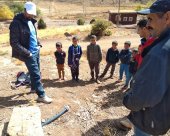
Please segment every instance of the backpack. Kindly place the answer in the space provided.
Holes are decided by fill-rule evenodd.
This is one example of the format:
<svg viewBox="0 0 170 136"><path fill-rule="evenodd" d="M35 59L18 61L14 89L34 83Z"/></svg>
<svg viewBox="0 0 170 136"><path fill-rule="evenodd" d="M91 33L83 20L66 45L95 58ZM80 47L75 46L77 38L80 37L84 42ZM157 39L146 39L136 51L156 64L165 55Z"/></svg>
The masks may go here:
<svg viewBox="0 0 170 136"><path fill-rule="evenodd" d="M18 88L19 86L30 85L31 84L30 75L27 71L27 73L23 72L18 72L16 76L17 79L15 80L17 81L11 82L11 87L14 88Z"/></svg>

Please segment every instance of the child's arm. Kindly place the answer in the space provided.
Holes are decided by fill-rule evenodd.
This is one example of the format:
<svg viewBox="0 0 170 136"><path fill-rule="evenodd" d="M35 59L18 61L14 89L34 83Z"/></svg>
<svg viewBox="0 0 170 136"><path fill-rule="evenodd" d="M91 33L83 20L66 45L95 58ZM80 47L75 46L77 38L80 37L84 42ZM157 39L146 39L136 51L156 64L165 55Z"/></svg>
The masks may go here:
<svg viewBox="0 0 170 136"><path fill-rule="evenodd" d="M110 61L109 60L109 50L110 52L109 48L106 55L106 62Z"/></svg>
<svg viewBox="0 0 170 136"><path fill-rule="evenodd" d="M99 48L99 62L103 61L102 60L102 54L100 46L98 46Z"/></svg>
<svg viewBox="0 0 170 136"><path fill-rule="evenodd" d="M87 60L89 61L90 60L89 47L88 45L87 47Z"/></svg>
<svg viewBox="0 0 170 136"><path fill-rule="evenodd" d="M69 47L68 54L68 64L71 68L72 64L72 52L71 47Z"/></svg>

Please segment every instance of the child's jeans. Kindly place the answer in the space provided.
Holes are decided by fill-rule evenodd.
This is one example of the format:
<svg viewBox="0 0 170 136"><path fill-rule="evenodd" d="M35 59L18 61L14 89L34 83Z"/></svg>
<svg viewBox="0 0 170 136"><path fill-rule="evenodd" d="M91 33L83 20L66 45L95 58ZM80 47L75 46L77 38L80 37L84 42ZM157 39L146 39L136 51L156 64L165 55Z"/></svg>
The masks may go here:
<svg viewBox="0 0 170 136"><path fill-rule="evenodd" d="M65 72L64 69L64 64L57 64L58 74L60 79L62 77L64 79Z"/></svg>
<svg viewBox="0 0 170 136"><path fill-rule="evenodd" d="M119 79L120 80L122 80L123 76L124 71L125 72L126 80L125 85L129 86L128 85L131 77L129 71L129 65L127 64L122 64L121 62L120 67L120 69L119 74L120 72Z"/></svg>

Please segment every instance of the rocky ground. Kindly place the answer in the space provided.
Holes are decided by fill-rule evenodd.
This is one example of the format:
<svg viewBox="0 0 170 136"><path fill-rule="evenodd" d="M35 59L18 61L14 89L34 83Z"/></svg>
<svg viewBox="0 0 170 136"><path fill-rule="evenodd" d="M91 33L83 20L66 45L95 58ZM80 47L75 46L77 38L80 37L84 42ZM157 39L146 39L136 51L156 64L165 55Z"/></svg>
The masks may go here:
<svg viewBox="0 0 170 136"><path fill-rule="evenodd" d="M41 41L44 46L41 51L41 62L42 82L46 91L47 95L53 98L53 103L48 105L34 102L37 96L34 94L28 94L30 87L22 86L16 89L10 88L10 81L16 81L16 74L20 71L26 71L24 64L17 63L15 60L11 59L11 53L10 47L5 46L2 48L7 49L9 53L0 57L0 124L8 122L10 118L12 111L13 107L20 106L37 105L40 107L42 115L42 120L52 117L56 114L66 105L70 107L69 111L57 120L48 125L44 127L44 132L46 136L50 135L53 136L129 136L133 135L133 130L129 131L124 131L117 129L116 124L117 120L122 118L127 115L128 115L129 111L122 105L122 101L124 93L122 90L123 82L117 85L115 82L118 78L119 64L117 64L115 72L114 79L108 79L109 72L103 80L101 84L97 84L94 82L89 81L90 77L90 73L88 64L86 58L85 52L88 41L81 39L80 43L83 49L84 54L81 60L80 69L80 79L79 83L71 81L70 68L65 64L66 80L64 81L57 81L58 76L54 58L53 53L55 49L55 41L63 41L64 49L67 53L68 46L72 43L68 38L61 37L57 37L54 39L45 39ZM98 42L101 46L103 53L103 58L105 55L105 53L110 46L112 40L116 39L119 43L119 49L121 49L125 40L131 40L133 47L137 47L140 38L136 35L134 30L126 30L126 35L124 35L120 28L119 34L120 32L124 36L115 36L102 38ZM101 63L101 72L103 71L105 64L104 57ZM45 55L45 52L50 52L49 55Z"/></svg>

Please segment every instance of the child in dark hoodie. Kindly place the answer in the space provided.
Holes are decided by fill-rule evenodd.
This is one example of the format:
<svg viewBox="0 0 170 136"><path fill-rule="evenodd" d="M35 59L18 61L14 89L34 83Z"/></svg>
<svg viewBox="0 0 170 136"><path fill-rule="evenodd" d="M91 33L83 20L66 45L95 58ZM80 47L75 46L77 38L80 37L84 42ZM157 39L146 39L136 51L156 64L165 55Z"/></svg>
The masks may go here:
<svg viewBox="0 0 170 136"><path fill-rule="evenodd" d="M119 78L119 82L122 81L123 75L124 71L126 76L126 80L125 84L123 88L126 89L128 86L130 80L129 67L130 60L131 58L131 54L132 54L130 49L131 43L130 41L126 41L124 44L124 49L122 49L119 55L119 58L121 62L120 67L120 69L119 74L120 72Z"/></svg>
<svg viewBox="0 0 170 136"><path fill-rule="evenodd" d="M60 81L61 79L64 80L64 76L65 74L64 70L64 66L66 54L62 49L62 43L58 42L56 44L56 52L54 53L56 60L58 72L59 78Z"/></svg>
<svg viewBox="0 0 170 136"><path fill-rule="evenodd" d="M116 42L118 41L113 41L112 43L112 47L108 49L106 57L106 61L107 63L105 68L103 72L100 77L101 78L103 78L106 74L110 67L111 65L110 77L108 78L113 78L113 76L115 69L116 64L119 60L119 52L117 48L118 43Z"/></svg>

